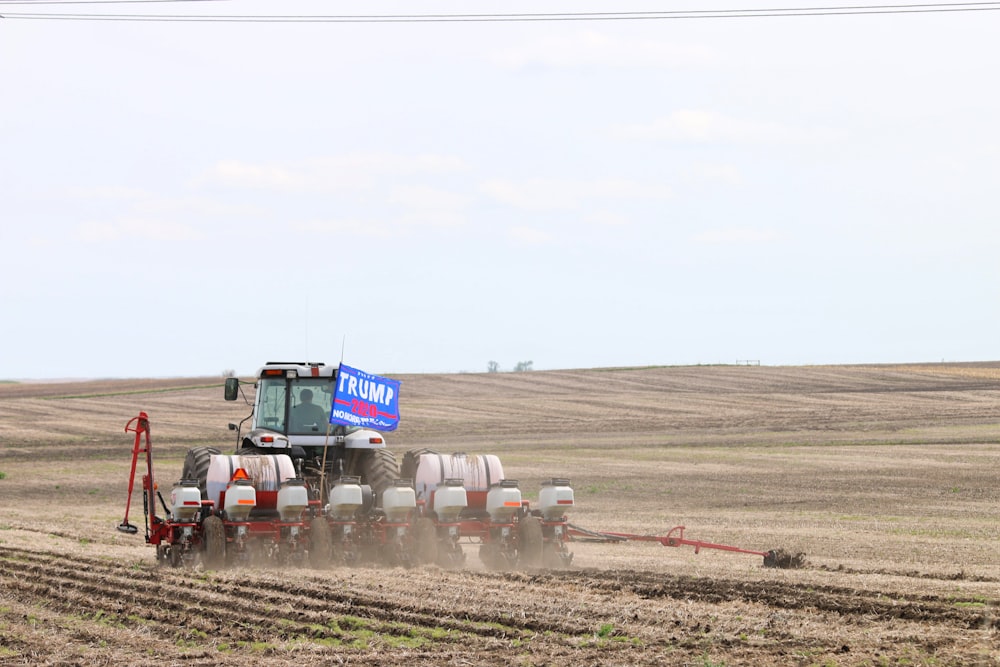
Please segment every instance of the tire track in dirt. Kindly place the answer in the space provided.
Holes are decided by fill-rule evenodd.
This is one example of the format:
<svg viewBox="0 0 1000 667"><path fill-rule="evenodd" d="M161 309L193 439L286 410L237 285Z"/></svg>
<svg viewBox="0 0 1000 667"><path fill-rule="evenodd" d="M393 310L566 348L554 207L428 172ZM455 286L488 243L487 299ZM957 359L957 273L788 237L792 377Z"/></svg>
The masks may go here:
<svg viewBox="0 0 1000 667"><path fill-rule="evenodd" d="M0 644L0 663L10 663L2 655L17 654L22 664L93 664L96 645L120 663L155 664L150 655L169 662L250 664L260 659L269 664L303 664L299 652L309 651L309 661L365 655L374 646L418 656L438 664L473 656L493 656L486 662L497 663L498 651L512 650L514 655L574 652L579 659L591 652L592 626L532 608L519 618L503 613L504 606L466 604L479 578L449 571L442 586L433 586L442 573L435 568L415 571L356 568L325 572L313 570L286 571L239 569L207 572L0 545L0 619L10 631ZM416 577L424 590L433 587L441 596L407 596L405 590L409 577ZM612 652L636 650L632 645L611 646ZM462 600L465 604L449 606L448 600ZM87 660L74 660L84 650Z"/></svg>
<svg viewBox="0 0 1000 667"><path fill-rule="evenodd" d="M505 639L530 637L534 633L548 632L570 635L588 634L590 626L572 622L572 619L526 616L522 618L503 617L482 607L464 607L459 612L434 600L424 600L419 603L403 601L395 594L367 595L355 589L346 593L338 590L335 585L313 580L308 581L278 582L267 580L255 580L250 584L227 585L228 590L240 591L277 602L283 601L291 595L305 609L330 611L332 602L343 614L360 615L392 623L402 622L424 627L438 627L489 638ZM455 586L448 582L441 582L439 592ZM445 598L453 599L461 595L457 593L441 595Z"/></svg>
<svg viewBox="0 0 1000 667"><path fill-rule="evenodd" d="M345 639L347 634L326 626L337 613L359 615L368 607L383 608L387 605L363 600L356 604L328 589L329 596L310 599L294 589L270 595L263 594L261 584L236 584L201 578L194 573L158 568L152 571L89 559L55 554L0 549L0 574L10 590L21 592L28 599L44 599L67 610L91 609L113 613L122 618L133 616L158 623L183 628L182 633L194 630L211 634L215 637L245 640L248 633L287 637L306 636L322 639ZM373 614L394 622L412 621L405 615ZM401 630L388 625L371 629L397 635ZM272 611L280 607L289 609L290 613L279 616Z"/></svg>
<svg viewBox="0 0 1000 667"><path fill-rule="evenodd" d="M350 640L350 633L337 630L337 618L349 617L366 619L366 629L388 635L406 635L416 628L454 631L469 639L524 639L542 631L571 635L589 632L589 628L563 619L535 618L502 618L490 612L464 608L459 615L434 600L402 604L393 594L342 589L336 580L313 579L302 571L296 576L266 571L230 571L211 575L162 567L143 567L78 556L0 547L0 578L17 597L25 601L44 599L49 606L57 606L68 612L112 613L120 619L134 618L176 628L174 636L201 632L219 639L246 640L248 634L297 638Z"/></svg>
<svg viewBox="0 0 1000 667"><path fill-rule="evenodd" d="M547 618L542 614L519 619L499 617L486 608L463 608L460 613L433 600L403 602L390 591L366 593L354 587L345 590L340 582L304 576L266 575L266 571L232 571L222 579L193 572L162 567L149 568L84 557L0 547L0 573L10 588L73 608L113 610L120 615L136 613L147 620L176 622L177 615L197 610L205 631L227 634L230 628L244 628L252 618L254 628L266 627L281 635L317 635L317 626L329 623L332 616L357 616L381 623L385 632L399 634L398 625L443 628L488 638L527 636L541 631L580 636L590 627L566 618ZM871 619L899 619L946 624L969 629L1000 629L1000 617L971 599L775 581L738 581L677 576L631 570L574 570L531 573L462 572L438 583L456 590L441 597L449 600L465 588L481 589L487 581L503 580L536 589L558 590L568 583L594 591L627 592L646 600L663 598L714 603L741 601L782 609L809 609ZM279 624L270 609L287 609ZM328 637L343 639L343 633L330 630ZM143 604L154 599L157 606Z"/></svg>
<svg viewBox="0 0 1000 667"><path fill-rule="evenodd" d="M985 607L981 601L970 598L904 594L884 591L811 584L802 584L772 581L758 582L662 575L657 573L628 570L581 570L533 575L508 575L512 577L531 576L545 585L557 586L568 581L594 590L625 591L646 599L666 598L714 603L741 601L760 604L784 610L815 610L835 613L845 617L864 617L867 621L898 619L951 625L967 629L1000 629L1000 611Z"/></svg>
<svg viewBox="0 0 1000 667"><path fill-rule="evenodd" d="M13 567L4 549L0 561L0 577L4 578L7 589L23 601L44 600L47 607L60 609L68 613L92 615L100 613L112 614L123 623L135 625L148 621L158 625L167 635L179 637L198 632L211 633L216 637L225 637L246 639L244 631L251 620L256 627L270 627L274 622L251 605L242 606L237 599L218 598L192 580L187 581L159 572L155 581L142 579L146 573L134 570L129 577L126 567L97 564L83 559L32 553L35 562L28 563L19 558Z"/></svg>
<svg viewBox="0 0 1000 667"><path fill-rule="evenodd" d="M440 665L470 659L493 664L527 658L534 663L639 664L644 650L660 654L703 655L708 645L733 659L787 656L801 650L821 650L832 655L850 642L853 652L860 639L849 628L902 627L899 652L918 637L919 624L943 625L923 641L927 650L953 650L964 631L996 631L1000 624L986 609L956 607L962 599L780 581L740 581L671 575L648 570L580 570L501 573L473 570L339 568L331 571L233 569L221 571L184 570L126 560L0 545L0 617L9 627L0 646L19 655L21 663L94 664L93 656L74 662L72 657L99 644L118 663L255 664L285 665L371 657L374 645L385 659L371 664L412 664L416 658ZM824 644L823 623L842 624L842 635ZM77 652L69 656L49 647L51 635ZM738 620L719 621L716 609L729 607ZM780 612L805 611L806 626Z"/></svg>
<svg viewBox="0 0 1000 667"><path fill-rule="evenodd" d="M22 664L92 664L106 661L95 657L93 647L100 646L119 664L162 664L182 661L186 664L254 664L309 664L362 653L371 645L403 646L416 655L441 656L468 650L484 650L496 636L517 635L517 631L475 627L455 622L450 632L429 614L392 614L390 602L349 604L333 599L305 599L298 590L261 595L256 578L275 574L247 572L248 584L215 579L217 573L188 572L160 567L144 567L61 554L0 547L0 616L6 628L0 647L0 663L12 663L2 656L18 655ZM75 659L85 649L87 660ZM307 651L310 658L293 657ZM331 592L334 584L318 592ZM150 650L159 658L150 661Z"/></svg>
<svg viewBox="0 0 1000 667"><path fill-rule="evenodd" d="M914 579L936 581L965 581L985 583L1000 583L1000 578L980 575L971 575L961 571L950 574L933 574L916 571L900 572L885 569L873 568L860 569L840 566L836 567L821 566L816 569L831 572L836 572L854 575L877 575L903 577Z"/></svg>

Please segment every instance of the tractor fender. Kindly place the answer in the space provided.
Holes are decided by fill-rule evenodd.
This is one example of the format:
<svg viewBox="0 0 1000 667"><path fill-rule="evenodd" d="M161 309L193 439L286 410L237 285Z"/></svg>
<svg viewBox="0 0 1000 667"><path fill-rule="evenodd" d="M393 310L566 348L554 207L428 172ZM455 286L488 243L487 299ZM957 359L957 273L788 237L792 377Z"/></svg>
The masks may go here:
<svg viewBox="0 0 1000 667"><path fill-rule="evenodd" d="M350 449L383 449L387 446L383 435L375 431L367 429L357 429L349 432L343 436L343 443L345 448Z"/></svg>

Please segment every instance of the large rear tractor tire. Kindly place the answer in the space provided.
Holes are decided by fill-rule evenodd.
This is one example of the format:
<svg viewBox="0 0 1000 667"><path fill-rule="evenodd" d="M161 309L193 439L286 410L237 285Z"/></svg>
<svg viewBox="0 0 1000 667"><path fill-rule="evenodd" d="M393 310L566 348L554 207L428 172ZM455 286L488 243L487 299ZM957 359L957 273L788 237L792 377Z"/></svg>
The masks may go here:
<svg viewBox="0 0 1000 667"><path fill-rule="evenodd" d="M417 470L421 455L426 454L439 454L436 451L428 448L420 448L405 452L400 469L400 478L413 480L415 481Z"/></svg>
<svg viewBox="0 0 1000 667"><path fill-rule="evenodd" d="M202 446L189 449L186 455L181 476L182 479L197 479L201 493L202 500L207 499L207 475L212 455L222 453L218 448Z"/></svg>
<svg viewBox="0 0 1000 667"><path fill-rule="evenodd" d="M518 557L519 565L531 568L540 567L542 563L542 552L544 545L543 531L540 519L534 516L527 516L518 522Z"/></svg>
<svg viewBox="0 0 1000 667"><path fill-rule="evenodd" d="M203 522L204 556L204 565L206 569L215 570L225 567L226 561L226 538L225 527L220 517L213 515L206 518Z"/></svg>
<svg viewBox="0 0 1000 667"><path fill-rule="evenodd" d="M328 523L324 517L314 517L310 524L310 539L309 562L312 567L318 569L323 569L330 566L333 554L332 534Z"/></svg>
<svg viewBox="0 0 1000 667"><path fill-rule="evenodd" d="M382 507L382 500L383 492L392 486L395 480L399 478L399 471L396 459L393 453L386 449L372 449L367 452L360 463L362 483L367 484L371 487L375 497L375 507Z"/></svg>

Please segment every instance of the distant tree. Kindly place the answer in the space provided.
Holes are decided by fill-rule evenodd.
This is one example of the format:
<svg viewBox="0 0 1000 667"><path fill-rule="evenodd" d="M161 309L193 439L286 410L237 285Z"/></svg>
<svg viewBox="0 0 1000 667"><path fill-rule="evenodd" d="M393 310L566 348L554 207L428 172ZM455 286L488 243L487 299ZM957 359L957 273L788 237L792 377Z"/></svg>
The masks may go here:
<svg viewBox="0 0 1000 667"><path fill-rule="evenodd" d="M499 373L499 363L492 360L488 362L488 373Z"/></svg>
<svg viewBox="0 0 1000 667"><path fill-rule="evenodd" d="M533 370L533 361L527 360L529 361L521 361L516 364L513 371L518 372L529 371Z"/></svg>
<svg viewBox="0 0 1000 667"><path fill-rule="evenodd" d="M236 377L236 371L232 369L227 369L222 372L222 376L223 378L227 378Z"/></svg>

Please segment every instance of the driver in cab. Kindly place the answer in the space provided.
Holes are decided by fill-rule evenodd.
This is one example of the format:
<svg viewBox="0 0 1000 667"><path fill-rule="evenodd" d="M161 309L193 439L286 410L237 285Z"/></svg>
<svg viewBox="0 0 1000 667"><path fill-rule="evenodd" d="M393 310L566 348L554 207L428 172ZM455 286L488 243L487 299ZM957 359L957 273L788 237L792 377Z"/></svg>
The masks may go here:
<svg viewBox="0 0 1000 667"><path fill-rule="evenodd" d="M292 408L292 423L296 431L313 430L318 430L327 423L328 418L324 409L320 406L313 403L313 392L309 389L303 389L299 396L301 402Z"/></svg>

